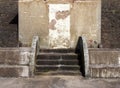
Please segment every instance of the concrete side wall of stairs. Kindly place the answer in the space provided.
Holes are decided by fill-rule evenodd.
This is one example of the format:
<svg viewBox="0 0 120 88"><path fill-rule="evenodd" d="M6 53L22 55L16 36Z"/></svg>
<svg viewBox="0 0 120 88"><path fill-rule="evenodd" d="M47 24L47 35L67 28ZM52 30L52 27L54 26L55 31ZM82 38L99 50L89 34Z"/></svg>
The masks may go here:
<svg viewBox="0 0 120 88"><path fill-rule="evenodd" d="M0 48L0 77L29 77L29 66L30 54L30 50L31 52L30 48Z"/></svg>
<svg viewBox="0 0 120 88"><path fill-rule="evenodd" d="M89 49L89 60L90 58L89 63L90 64L89 69L90 77L103 77L108 78L112 77L110 78L115 77L120 77L120 49Z"/></svg>

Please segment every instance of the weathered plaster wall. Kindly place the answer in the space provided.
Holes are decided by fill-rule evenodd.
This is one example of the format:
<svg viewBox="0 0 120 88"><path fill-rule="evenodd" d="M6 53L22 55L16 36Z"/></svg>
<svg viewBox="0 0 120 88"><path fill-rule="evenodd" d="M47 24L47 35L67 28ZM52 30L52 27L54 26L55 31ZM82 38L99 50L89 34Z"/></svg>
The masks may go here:
<svg viewBox="0 0 120 88"><path fill-rule="evenodd" d="M106 77L110 78L115 77L120 77L120 49L109 49L103 48L105 49L89 49L89 65L90 63L89 68L89 73L91 77Z"/></svg>
<svg viewBox="0 0 120 88"><path fill-rule="evenodd" d="M0 48L0 77L29 77L29 64L31 57L30 59L31 48L27 48L23 47L25 48Z"/></svg>
<svg viewBox="0 0 120 88"><path fill-rule="evenodd" d="M120 7L120 0L102 0L102 27L101 32L102 38L101 38L103 46L103 47L114 48L120 48L120 41L119 43L120 35L120 29L119 31L120 25L119 26L120 22L120 9L119 11ZM19 0L0 0L0 47L14 47L18 45L17 34L18 34L17 25L15 24L9 24L10 21L15 17L18 12L18 3L17 1ZM73 0L72 0L68 0L66 1L73 2ZM61 0L58 0L58 2L61 2ZM50 2L53 3L53 1ZM53 0L55 1L57 0ZM72 39L74 39L73 37Z"/></svg>
<svg viewBox="0 0 120 88"><path fill-rule="evenodd" d="M80 0L67 0L63 1L55 0L49 0L49 2L47 2L40 0L20 0L19 3L19 39L23 44L27 44L29 45L31 41L33 36L36 35L40 36L40 41L41 47L46 47L50 48L48 44L49 36L48 38L49 30L48 25L49 19L48 12L48 4L55 3L53 4L60 3L67 3L71 4L71 13L70 11L71 19L71 29L70 27L71 35L71 47L75 47L77 43L78 37L81 36L86 36L87 39L90 46L88 47L96 47L97 44L100 43L100 35L101 17L100 19L101 13L101 0L84 0L86 1Z"/></svg>
<svg viewBox="0 0 120 88"><path fill-rule="evenodd" d="M47 5L41 0L28 0L30 1L26 0L20 0L19 3L19 39L22 43L26 44L30 44L32 40L32 38L35 34L36 35L40 36L40 41L42 42L40 42L44 47L44 45L47 46L47 45L44 44L48 44L48 19Z"/></svg>
<svg viewBox="0 0 120 88"><path fill-rule="evenodd" d="M17 1L19 0L0 0L0 47L16 47L18 44L18 34L17 25L15 24L10 24L11 20L15 17L18 12L18 5Z"/></svg>
<svg viewBox="0 0 120 88"><path fill-rule="evenodd" d="M76 42L78 41L79 36L85 36L87 40L89 48L90 47L97 47L97 44L99 44L101 40L100 41L101 31L101 0L87 0L89 1L85 0L87 1L75 2L74 2L71 14L72 15L71 18L71 37L72 35L71 39L73 43L73 45L77 43Z"/></svg>

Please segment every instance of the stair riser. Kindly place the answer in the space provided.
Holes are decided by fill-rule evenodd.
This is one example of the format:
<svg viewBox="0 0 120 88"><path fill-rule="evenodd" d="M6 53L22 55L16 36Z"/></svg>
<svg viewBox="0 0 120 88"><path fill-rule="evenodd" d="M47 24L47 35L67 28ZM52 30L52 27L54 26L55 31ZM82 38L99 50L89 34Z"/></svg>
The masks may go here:
<svg viewBox="0 0 120 88"><path fill-rule="evenodd" d="M79 64L78 61L37 61L36 64L39 65L59 65L57 64L66 65L78 65Z"/></svg>
<svg viewBox="0 0 120 88"><path fill-rule="evenodd" d="M81 73L79 72L73 73L75 72L71 72L63 73L65 72L58 73L60 72L56 73L49 73L49 74L42 72L37 72L34 74L39 75L71 75L72 76L77 75L81 75Z"/></svg>
<svg viewBox="0 0 120 88"><path fill-rule="evenodd" d="M79 67L36 67L36 71L39 72L47 72L52 71L63 70L74 71L78 71L79 69Z"/></svg>
<svg viewBox="0 0 120 88"><path fill-rule="evenodd" d="M44 54L46 55L38 55L37 59L42 59L55 60L60 60L58 59L67 60L74 60L78 58L77 55L50 55Z"/></svg>
<svg viewBox="0 0 120 88"><path fill-rule="evenodd" d="M41 49L40 52L49 53L49 52L58 53L74 53L76 51L73 49Z"/></svg>

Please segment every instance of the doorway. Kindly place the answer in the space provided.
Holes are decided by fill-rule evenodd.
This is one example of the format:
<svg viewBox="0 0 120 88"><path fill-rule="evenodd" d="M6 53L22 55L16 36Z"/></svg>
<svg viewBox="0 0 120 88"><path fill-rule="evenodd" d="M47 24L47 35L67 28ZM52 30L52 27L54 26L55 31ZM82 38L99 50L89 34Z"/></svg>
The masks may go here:
<svg viewBox="0 0 120 88"><path fill-rule="evenodd" d="M70 48L70 4L49 4L49 46L52 48Z"/></svg>

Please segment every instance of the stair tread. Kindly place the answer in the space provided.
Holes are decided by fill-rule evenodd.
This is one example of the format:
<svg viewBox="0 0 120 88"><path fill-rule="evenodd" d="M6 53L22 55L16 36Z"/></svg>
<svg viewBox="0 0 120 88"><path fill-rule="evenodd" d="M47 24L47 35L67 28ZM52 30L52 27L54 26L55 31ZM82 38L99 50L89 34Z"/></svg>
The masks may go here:
<svg viewBox="0 0 120 88"><path fill-rule="evenodd" d="M58 53L50 52L46 53L42 52L39 52L38 55L56 55L54 56L61 55L78 55L74 53Z"/></svg>
<svg viewBox="0 0 120 88"><path fill-rule="evenodd" d="M81 72L79 71L67 71L63 70L65 71L59 70L55 71L51 71L45 72L35 72L35 74L40 75L81 75Z"/></svg>
<svg viewBox="0 0 120 88"><path fill-rule="evenodd" d="M34 65L37 67L81 67L78 65L63 65L59 64L61 65Z"/></svg>
<svg viewBox="0 0 120 88"><path fill-rule="evenodd" d="M76 72L80 73L80 71L79 70L75 71L70 70L72 71L68 70L57 70L55 71L47 71L50 72L65 72L63 73L67 72L71 72L76 73ZM43 72L38 71L34 71L36 72L41 73ZM47 73L47 72L46 71L46 73Z"/></svg>

